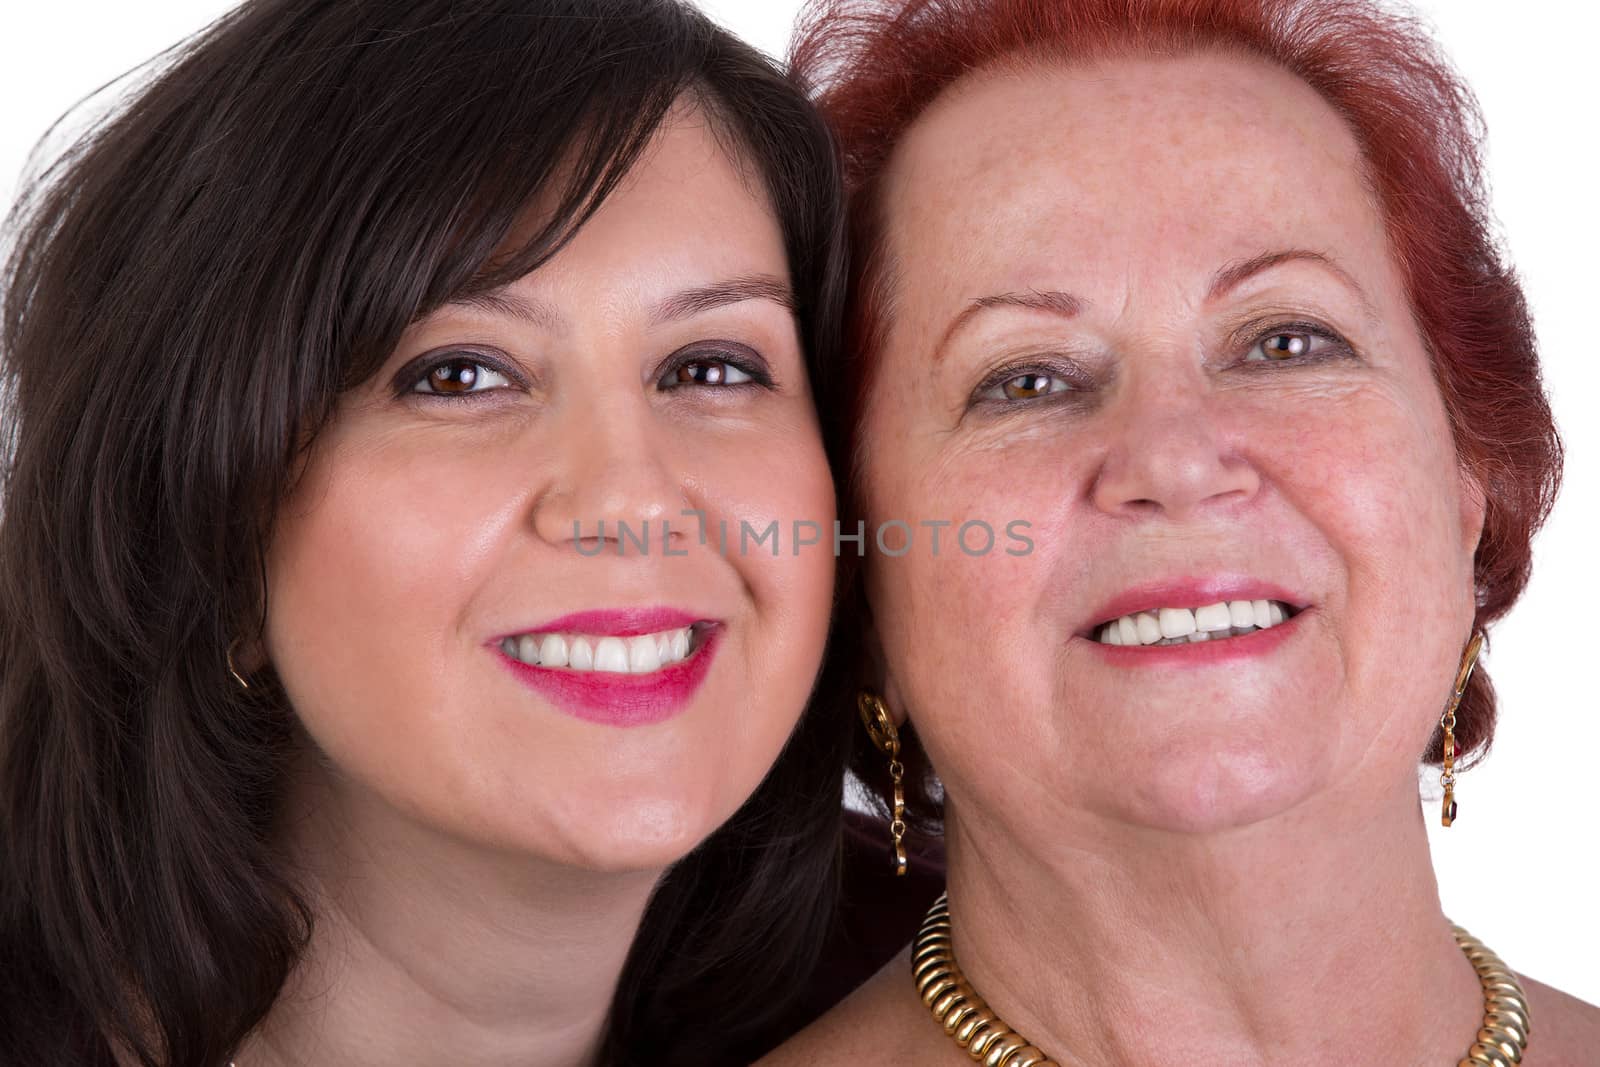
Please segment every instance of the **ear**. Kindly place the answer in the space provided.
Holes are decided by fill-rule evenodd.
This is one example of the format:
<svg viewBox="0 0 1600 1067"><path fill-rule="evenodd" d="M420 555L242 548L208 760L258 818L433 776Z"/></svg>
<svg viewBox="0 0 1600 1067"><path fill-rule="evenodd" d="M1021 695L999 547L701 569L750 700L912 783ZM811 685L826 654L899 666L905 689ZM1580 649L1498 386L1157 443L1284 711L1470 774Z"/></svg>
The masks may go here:
<svg viewBox="0 0 1600 1067"><path fill-rule="evenodd" d="M874 618L869 606L862 624L863 654L867 662L865 676L870 680L868 684L881 695L892 719L897 727L904 726L907 716L901 690L887 663Z"/></svg>
<svg viewBox="0 0 1600 1067"><path fill-rule="evenodd" d="M1460 517L1463 540L1462 544L1469 557L1475 555L1484 531L1487 503L1487 494L1483 483L1465 462L1458 466L1460 490Z"/></svg>
<svg viewBox="0 0 1600 1067"><path fill-rule="evenodd" d="M233 665L248 678L267 666L268 659L261 639L240 640L232 649Z"/></svg>
<svg viewBox="0 0 1600 1067"><path fill-rule="evenodd" d="M904 703L898 686L891 675L885 678L881 691L891 716L897 727L905 726L908 717Z"/></svg>

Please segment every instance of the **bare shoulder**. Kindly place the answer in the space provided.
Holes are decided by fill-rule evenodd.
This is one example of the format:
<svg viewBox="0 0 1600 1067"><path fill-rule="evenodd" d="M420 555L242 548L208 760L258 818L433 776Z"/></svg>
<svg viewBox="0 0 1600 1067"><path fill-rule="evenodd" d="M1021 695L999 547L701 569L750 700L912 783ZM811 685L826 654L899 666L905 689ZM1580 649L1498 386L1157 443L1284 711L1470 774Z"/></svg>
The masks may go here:
<svg viewBox="0 0 1600 1067"><path fill-rule="evenodd" d="M927 1041L930 1034L943 1038L943 1032L933 1026L912 985L908 948L838 1005L757 1063L756 1067L820 1067L870 1062L888 1067L924 1067L929 1062Z"/></svg>
<svg viewBox="0 0 1600 1067"><path fill-rule="evenodd" d="M1532 1034L1524 1067L1572 1067L1600 1062L1600 1008L1525 976L1520 979L1528 998L1532 1021Z"/></svg>

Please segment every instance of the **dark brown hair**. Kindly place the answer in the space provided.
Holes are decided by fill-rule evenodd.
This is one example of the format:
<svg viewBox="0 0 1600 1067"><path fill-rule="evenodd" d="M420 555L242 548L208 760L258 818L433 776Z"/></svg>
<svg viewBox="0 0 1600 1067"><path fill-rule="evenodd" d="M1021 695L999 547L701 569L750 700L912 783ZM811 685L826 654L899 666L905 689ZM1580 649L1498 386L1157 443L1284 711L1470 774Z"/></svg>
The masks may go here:
<svg viewBox="0 0 1600 1067"><path fill-rule="evenodd" d="M903 134L941 92L967 73L1017 57L1070 63L1118 54L1179 54L1218 49L1266 59L1306 82L1340 114L1358 141L1452 425L1458 457L1486 491L1486 516L1475 560L1476 628L1483 629L1506 613L1528 583L1532 537L1547 516L1559 484L1563 450L1543 391L1534 334L1524 295L1494 236L1482 168L1482 121L1472 97L1420 23L1366 0L813 0L792 53L794 73L809 83L841 146L854 252L846 317L850 411L858 413L892 308L878 179ZM1464 756L1481 759L1492 738L1496 707L1488 674L1477 670L1458 713L1456 740ZM906 763L927 822L937 809L923 753L913 742ZM862 748L855 765L876 784L885 777L880 763ZM857 587L842 620L865 617L867 608ZM1424 759L1439 763L1443 737L1436 731ZM859 451L850 443L852 481ZM861 644L841 634L842 649Z"/></svg>
<svg viewBox="0 0 1600 1067"><path fill-rule="evenodd" d="M0 360L0 1063L110 1065L116 1043L147 1067L218 1067L270 1008L310 935L311 915L270 845L284 772L299 743L292 711L269 678L241 693L225 666L230 641L261 626L264 550L299 455L331 415L338 394L374 374L408 324L450 299L510 282L552 256L631 167L676 99L694 96L769 199L783 231L809 373L820 383L833 359L843 278L840 182L827 131L806 100L766 59L676 0L252 0L167 56L142 88L26 190L11 217ZM752 800L667 876L652 900L615 997L603 1062L702 1065L748 1061L747 1044L781 1009L820 947L834 889L845 719L809 712ZM536 195L557 203L547 224L509 257L502 245Z"/></svg>

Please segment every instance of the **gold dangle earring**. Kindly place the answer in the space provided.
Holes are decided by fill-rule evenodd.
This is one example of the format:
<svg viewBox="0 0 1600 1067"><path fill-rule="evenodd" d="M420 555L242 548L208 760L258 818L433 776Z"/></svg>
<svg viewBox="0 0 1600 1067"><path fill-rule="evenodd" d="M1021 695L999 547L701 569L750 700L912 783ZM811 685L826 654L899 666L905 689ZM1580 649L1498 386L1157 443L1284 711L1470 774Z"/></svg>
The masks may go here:
<svg viewBox="0 0 1600 1067"><path fill-rule="evenodd" d="M1440 721L1443 732L1443 768L1440 781L1444 790L1441 812L1441 824L1450 828L1458 812L1453 790L1455 779L1454 767L1456 752L1454 730L1456 723L1456 713L1472 674L1484 640L1483 631L1474 634L1465 649L1455 682L1453 692Z"/></svg>
<svg viewBox="0 0 1600 1067"><path fill-rule="evenodd" d="M904 840L906 832L904 791L903 787L904 767L899 760L900 744L897 729L882 699L870 691L862 690L858 696L858 711L869 736L878 750L889 758L889 770L893 788L893 803L890 830L892 836L897 877L907 874L908 863Z"/></svg>

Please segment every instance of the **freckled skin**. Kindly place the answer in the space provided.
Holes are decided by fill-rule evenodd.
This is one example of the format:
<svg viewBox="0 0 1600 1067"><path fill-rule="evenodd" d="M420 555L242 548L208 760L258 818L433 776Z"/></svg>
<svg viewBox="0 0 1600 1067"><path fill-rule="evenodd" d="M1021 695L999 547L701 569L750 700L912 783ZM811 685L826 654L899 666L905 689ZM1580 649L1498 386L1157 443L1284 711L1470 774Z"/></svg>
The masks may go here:
<svg viewBox="0 0 1600 1067"><path fill-rule="evenodd" d="M554 329L479 309L449 307L413 327L378 375L342 400L274 534L270 563L270 615L264 650L283 679L295 710L341 788L464 843L597 871L657 869L684 856L750 796L795 726L819 664L830 605L833 561L827 552L721 554L696 544L686 507L704 511L708 523L833 521L833 495L792 315L773 300L750 300L661 325L649 310L679 291L757 272L788 279L781 232L764 196L730 161L700 115L680 111L629 179L551 262L513 285L512 295L546 302L562 320ZM687 711L662 723L626 729L579 720L556 710L506 672L487 643L573 611L667 604L723 621L722 641L708 675ZM465 402L396 395L394 375L420 354L457 344L502 351L530 382ZM741 344L765 357L778 388L659 389L661 365L684 346L709 341ZM652 523L649 554L584 556L570 543L575 520L590 534L598 520ZM687 534L668 558L658 538L661 518Z"/></svg>
<svg viewBox="0 0 1600 1067"><path fill-rule="evenodd" d="M1286 73L1238 58L1203 57L1061 70L1050 66L972 79L939 100L901 142L886 176L887 238L897 280L896 312L870 390L863 434L866 494L871 517L1029 519L1036 549L1028 556L874 558L869 577L874 616L887 654L889 697L912 717L957 807L978 807L1029 840L1077 812L1160 829L1216 830L1257 821L1330 792L1385 792L1414 772L1473 618L1472 555L1482 522L1476 489L1459 474L1445 412L1347 129L1310 89ZM1109 667L1073 636L1102 621L1094 612L1122 590L1158 577L1239 573L1278 583L1312 606L1299 636L1271 655L1201 670L1133 671ZM1069 394L973 405L973 391L989 372L1042 355L1071 360L1085 378ZM1295 363L1242 363L1262 325L1318 322L1349 342L1349 355ZM1074 319L1030 309L992 308L974 317L934 356L948 323L975 297L1028 290L1068 291L1085 305ZM1217 270L1282 248L1315 251L1336 262L1366 297L1318 262L1288 261L1208 300Z"/></svg>
<svg viewBox="0 0 1600 1067"><path fill-rule="evenodd" d="M1441 916L1416 789L1416 763L1442 706L1473 616L1472 557L1482 521L1479 489L1458 471L1444 409L1345 128L1307 86L1260 62L1204 56L975 74L944 93L897 144L884 178L887 240L898 288L886 343L869 384L861 453L869 518L1031 519L1032 555L932 556L926 538L904 558L871 557L868 588L892 709L909 715L943 782L953 952L970 983L1005 1021L1059 1063L1120 1067L1190 1064L1456 1063L1483 1021L1482 991ZM1083 639L1112 597L1151 580L1225 572L1276 583L1310 606L1271 653L1202 666L1126 669ZM767 1067L866 1062L911 1067L970 1062L918 997L906 951L837 1007L762 1062ZM1587 1063L1600 1036L1600 1011L1525 979L1535 1024L1525 1067ZM976 297L1033 290L1071 293L1083 306L1073 319L1033 309L990 307L939 347L949 322ZM1243 362L1281 322L1315 323L1348 343L1314 345L1308 362ZM1208 300L1217 269L1287 248L1321 253L1358 284L1364 299L1321 262L1283 262ZM1028 370L1057 381L1004 391Z"/></svg>

